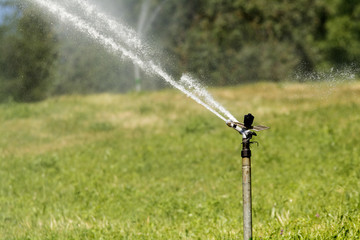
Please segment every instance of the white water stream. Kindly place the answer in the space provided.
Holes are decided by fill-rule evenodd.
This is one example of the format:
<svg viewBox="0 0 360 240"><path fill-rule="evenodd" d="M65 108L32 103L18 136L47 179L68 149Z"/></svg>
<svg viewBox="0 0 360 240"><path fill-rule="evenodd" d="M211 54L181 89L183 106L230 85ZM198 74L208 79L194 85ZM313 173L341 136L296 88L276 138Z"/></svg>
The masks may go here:
<svg viewBox="0 0 360 240"><path fill-rule="evenodd" d="M195 79L188 74L184 74L179 82L174 80L159 64L150 59L148 52L150 48L140 40L135 31L125 25L98 11L95 6L83 0L71 0L73 7L77 7L85 16L83 19L79 14L74 14L64 4L62 5L50 0L29 0L40 7L53 15L64 23L69 24L77 30L85 34L100 44L111 54L119 55L123 58L131 61L148 74L155 75L160 77L175 88L179 90L195 101L203 106L225 122L227 118L236 121L235 117L220 104L216 102L209 92ZM92 21L86 21L85 19L92 19Z"/></svg>

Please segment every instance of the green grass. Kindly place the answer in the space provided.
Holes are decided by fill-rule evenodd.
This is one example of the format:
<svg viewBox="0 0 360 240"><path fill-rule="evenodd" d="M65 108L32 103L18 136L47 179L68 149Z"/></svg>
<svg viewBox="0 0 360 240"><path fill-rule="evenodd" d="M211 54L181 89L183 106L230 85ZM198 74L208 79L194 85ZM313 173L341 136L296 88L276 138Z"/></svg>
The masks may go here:
<svg viewBox="0 0 360 240"><path fill-rule="evenodd" d="M241 170L240 142L242 137L213 115L175 90L168 90L163 92L121 95L72 96L55 98L36 104L0 104L0 239L242 239ZM360 82L354 82L331 87L324 84L259 84L211 90L215 97L233 113L239 117L250 112L254 114L256 123L271 126L271 130L260 133L256 140L260 143L260 147L253 146L252 172L253 188L253 219L254 239L360 239Z"/></svg>

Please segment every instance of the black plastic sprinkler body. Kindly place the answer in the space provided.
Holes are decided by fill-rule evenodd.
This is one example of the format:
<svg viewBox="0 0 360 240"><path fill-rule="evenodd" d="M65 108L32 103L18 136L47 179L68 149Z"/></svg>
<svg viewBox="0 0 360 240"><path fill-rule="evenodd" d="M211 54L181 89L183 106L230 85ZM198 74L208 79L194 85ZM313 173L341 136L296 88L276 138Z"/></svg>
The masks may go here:
<svg viewBox="0 0 360 240"><path fill-rule="evenodd" d="M239 132L242 136L242 149L241 153L242 159L242 170L243 202L243 222L244 240L252 239L252 205L251 182L251 152L250 145L255 142L251 142L252 137L257 135L256 133L250 130L259 131L269 129L269 127L263 126L252 126L254 118L254 116L250 113L244 116L244 124L228 120L227 125L233 128Z"/></svg>

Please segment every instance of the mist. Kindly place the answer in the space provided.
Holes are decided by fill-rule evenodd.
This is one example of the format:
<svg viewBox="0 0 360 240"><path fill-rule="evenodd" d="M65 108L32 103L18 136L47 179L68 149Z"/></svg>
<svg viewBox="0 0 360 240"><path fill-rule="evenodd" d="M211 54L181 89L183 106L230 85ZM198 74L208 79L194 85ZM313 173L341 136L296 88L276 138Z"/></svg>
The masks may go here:
<svg viewBox="0 0 360 240"><path fill-rule="evenodd" d="M58 81L54 89L55 92L60 94L67 93L69 87L74 93L105 92L125 92L135 89L140 77L141 89L151 90L158 89L166 86L157 78L141 72L141 76L135 76L135 66L127 60L121 59L109 53L95 42L82 34L61 23L57 22L57 26L56 31L59 38L59 62L57 76ZM119 3L115 1L94 2L88 1L94 4L99 10L109 16L114 20L123 23L130 28L134 29L137 23L136 14L131 15L128 13L134 11L133 3L124 1ZM161 54L158 47L147 47L147 54L155 58L159 59ZM146 46L147 44L146 36L139 36ZM79 15L78 9L74 7L74 14ZM71 66L77 66L70 72ZM63 86L67 84L73 85L72 87L68 86Z"/></svg>

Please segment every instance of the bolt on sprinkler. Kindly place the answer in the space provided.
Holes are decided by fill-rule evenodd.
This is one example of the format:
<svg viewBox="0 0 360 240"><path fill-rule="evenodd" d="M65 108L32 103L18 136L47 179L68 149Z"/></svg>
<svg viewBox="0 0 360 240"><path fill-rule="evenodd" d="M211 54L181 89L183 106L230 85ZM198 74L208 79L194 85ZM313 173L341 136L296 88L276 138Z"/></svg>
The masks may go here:
<svg viewBox="0 0 360 240"><path fill-rule="evenodd" d="M251 184L251 155L250 144L255 143L250 141L252 137L258 135L254 131L260 131L264 130L269 129L269 127L263 126L252 126L254 118L254 116L250 113L244 116L244 123L235 122L231 120L227 120L226 124L237 131L242 135L242 150L241 154L242 158L242 166L243 204L243 222L244 240L252 239L252 207Z"/></svg>

